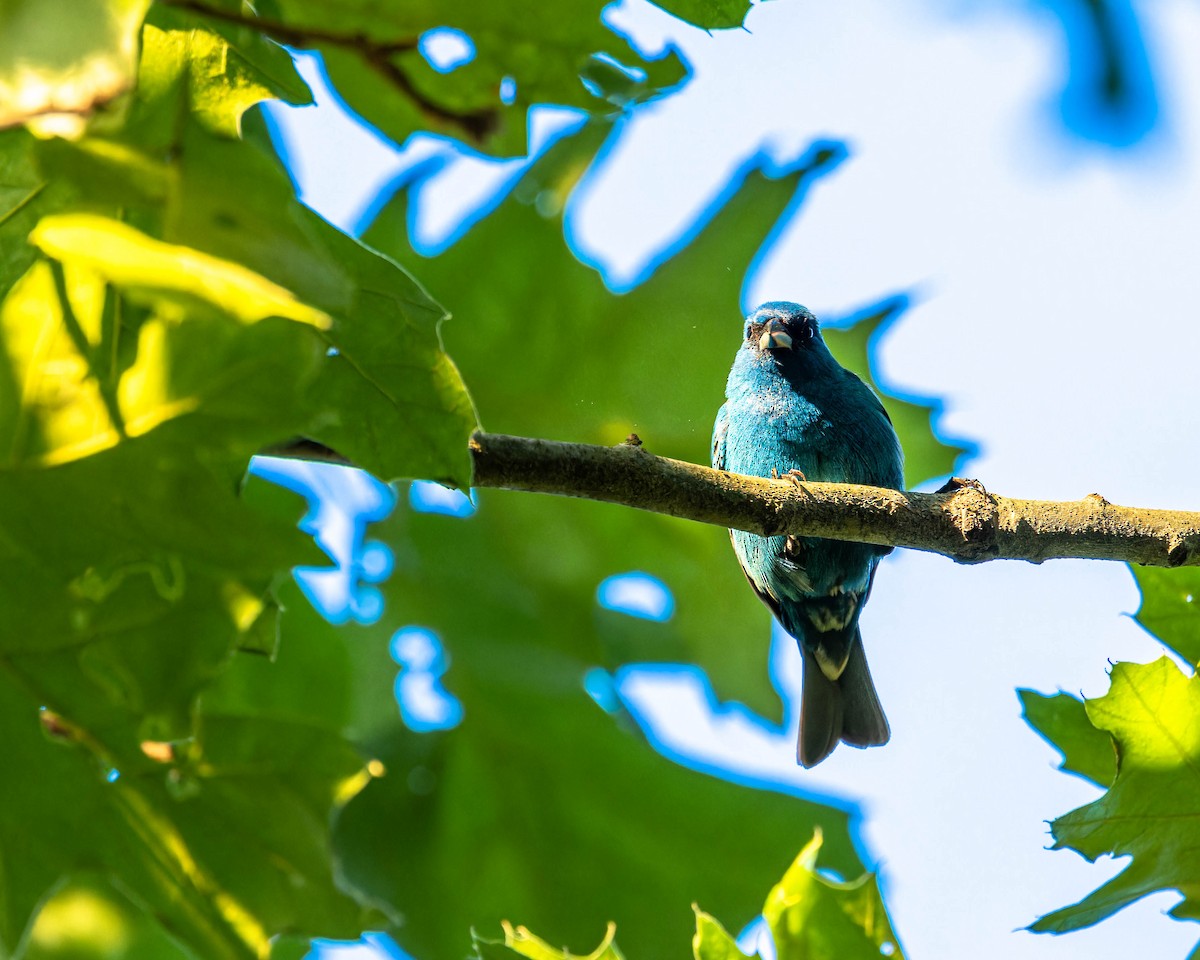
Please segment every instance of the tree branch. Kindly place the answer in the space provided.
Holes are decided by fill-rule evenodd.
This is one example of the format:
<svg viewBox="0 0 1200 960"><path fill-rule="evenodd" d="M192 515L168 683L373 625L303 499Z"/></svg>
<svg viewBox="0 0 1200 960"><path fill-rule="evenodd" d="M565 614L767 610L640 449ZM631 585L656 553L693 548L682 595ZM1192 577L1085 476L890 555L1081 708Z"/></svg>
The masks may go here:
<svg viewBox="0 0 1200 960"><path fill-rule="evenodd" d="M1155 566L1200 565L1200 513L1123 507L1111 504L1098 494L1067 502L1020 500L990 494L976 481L955 479L933 494L855 485L777 480L739 475L649 454L636 437L612 447L477 433L470 440L475 486L577 497L608 502L767 536L789 534L897 546L941 554L964 564L1013 558L1033 562L1061 558L1116 560ZM263 452L275 455L347 463L338 454L310 441L297 441Z"/></svg>
<svg viewBox="0 0 1200 960"><path fill-rule="evenodd" d="M1200 513L1119 507L1096 494L1069 503L1020 500L990 494L974 481L953 481L937 493L906 492L848 484L804 483L743 476L652 455L635 442L603 447L477 433L471 440L476 486L585 497L770 536L786 533L904 547L939 553L965 564L1003 558L1037 562L1055 558L1111 559L1165 567L1200 563Z"/></svg>
<svg viewBox="0 0 1200 960"><path fill-rule="evenodd" d="M361 32L343 33L312 27L295 26L284 22L259 16L248 16L211 6L199 0L164 0L165 4L215 20L249 28L260 32L281 44L307 49L325 45L342 48L358 56L373 70L410 100L428 120L457 127L473 142L479 143L495 130L498 122L497 110L480 110L472 112L458 112L438 104L417 90L406 72L392 59L394 55L417 49L418 41L416 37L403 37L386 42L375 40Z"/></svg>

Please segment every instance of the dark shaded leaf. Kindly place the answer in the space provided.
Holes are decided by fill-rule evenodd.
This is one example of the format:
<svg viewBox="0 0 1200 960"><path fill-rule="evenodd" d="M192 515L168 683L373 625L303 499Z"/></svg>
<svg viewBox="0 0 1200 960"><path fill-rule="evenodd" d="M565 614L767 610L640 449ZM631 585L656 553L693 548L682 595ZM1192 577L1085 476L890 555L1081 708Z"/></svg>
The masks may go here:
<svg viewBox="0 0 1200 960"><path fill-rule="evenodd" d="M1062 754L1063 760L1059 768L1065 772L1077 774L1104 789L1111 785L1116 774L1116 757L1115 744L1109 735L1093 726L1088 716L1084 702L1068 693L1045 695L1031 690L1023 689L1017 691L1022 703L1024 718L1036 732Z"/></svg>

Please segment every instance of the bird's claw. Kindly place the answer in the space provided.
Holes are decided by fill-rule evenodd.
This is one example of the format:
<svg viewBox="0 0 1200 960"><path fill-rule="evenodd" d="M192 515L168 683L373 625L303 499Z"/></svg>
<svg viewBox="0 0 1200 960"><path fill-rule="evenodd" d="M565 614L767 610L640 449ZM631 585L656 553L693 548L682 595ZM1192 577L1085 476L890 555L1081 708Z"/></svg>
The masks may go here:
<svg viewBox="0 0 1200 960"><path fill-rule="evenodd" d="M790 469L781 479L786 480L798 488L801 488L802 483L807 482L806 475L800 469Z"/></svg>

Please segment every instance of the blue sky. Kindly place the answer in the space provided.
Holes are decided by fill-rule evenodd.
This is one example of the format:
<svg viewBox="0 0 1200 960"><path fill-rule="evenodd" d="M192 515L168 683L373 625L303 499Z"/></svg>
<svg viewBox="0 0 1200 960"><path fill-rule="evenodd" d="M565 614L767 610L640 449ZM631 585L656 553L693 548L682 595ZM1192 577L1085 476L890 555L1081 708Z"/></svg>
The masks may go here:
<svg viewBox="0 0 1200 960"><path fill-rule="evenodd" d="M896 292L912 294L914 305L880 342L875 362L888 389L945 398L940 432L977 441L980 452L962 468L998 493L1042 499L1076 499L1096 490L1118 504L1194 508L1198 457L1186 439L1200 434L1190 358L1200 355L1200 269L1200 57L1200 8L1180 0L1114 6L1136 83L1132 103L1104 120L1063 74L1064 56L1087 57L1066 4L778 0L755 8L745 30L707 36L642 3L626 0L605 15L649 52L677 43L696 74L684 92L638 111L620 143L577 193L568 212L569 233L582 258L602 265L614 287L628 284L680 237L746 158L761 148L782 164L800 154L816 136L847 140L851 156L819 185L749 280L745 300L798 299L822 315L846 315ZM1185 957L1200 930L1163 917L1177 895L1151 896L1095 928L1058 939L1019 931L1041 913L1078 899L1124 866L1119 861L1089 865L1071 852L1048 852L1047 820L1096 797L1096 788L1053 770L1057 755L1021 722L1015 687L1103 694L1108 660L1154 660L1162 649L1130 619L1139 598L1125 566L1077 561L961 567L941 558L900 550L881 570L862 624L871 663L895 736L884 750L841 750L814 771L795 768L793 732L772 730L714 702L696 674L622 673L618 685L665 746L694 762L851 799L862 810L861 838L880 871L895 926L911 958L1066 958ZM358 223L380 189L413 164L443 155L447 165L421 188L420 238L432 246L447 242L465 212L493 193L520 165L449 158L445 143L428 137L399 152L327 105L275 112L306 201L347 229ZM777 644L773 660L781 684L798 690L798 662L789 644ZM535 147L571 117L542 110L534 122ZM323 951L322 957L388 956L377 945ZM354 543L370 538L349 520ZM366 570L386 575L377 554Z"/></svg>

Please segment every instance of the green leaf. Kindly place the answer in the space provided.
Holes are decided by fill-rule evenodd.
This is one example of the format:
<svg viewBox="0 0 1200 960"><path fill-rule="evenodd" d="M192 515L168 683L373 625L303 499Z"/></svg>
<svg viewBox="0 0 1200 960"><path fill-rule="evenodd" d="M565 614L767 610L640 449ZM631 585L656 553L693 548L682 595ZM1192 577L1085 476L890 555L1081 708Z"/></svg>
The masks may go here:
<svg viewBox="0 0 1200 960"><path fill-rule="evenodd" d="M774 955L782 960L876 960L880 955L902 957L873 877L869 873L852 883L830 880L817 872L817 858L823 842L819 828L779 883L769 893L762 913L775 943ZM535 960L575 960L576 955L553 947L522 926L514 927L505 921L503 942L488 940L475 935L475 946L480 960L499 960L519 956ZM696 927L692 943L694 960L744 960L750 955L743 953L719 921L693 904ZM623 956L614 943L616 925L610 923L605 937L598 948L587 956L587 960L622 960Z"/></svg>
<svg viewBox="0 0 1200 960"><path fill-rule="evenodd" d="M0 306L0 393L14 400L0 412L0 464L51 466L90 455L184 417L220 417L259 434L266 443L302 426L296 412L323 352L317 337L280 319L241 327L219 309L222 296L245 317L268 310L319 321L324 317L244 270L187 254L178 262L158 250L138 263L133 243L121 244L112 231L84 231L102 238L120 258L111 266L132 297L157 311L124 324L120 318L128 307L84 258L59 268L37 263ZM195 305L218 307L210 316L187 311ZM197 293L190 303L178 299L192 284ZM268 371L283 379L263 383L256 376Z"/></svg>
<svg viewBox="0 0 1200 960"><path fill-rule="evenodd" d="M399 194L367 232L366 239L415 269L456 318L445 329L446 343L472 387L485 426L492 431L611 444L636 431L653 453L704 463L709 461L711 429L741 332L740 295L746 271L776 223L792 214L797 198L833 166L838 153L822 143L792 172L773 178L752 163L694 239L627 295L613 295L596 272L575 259L564 240L561 213L568 195L606 139L608 125L595 123L553 147L489 215L440 256L422 261L409 245L406 194ZM448 533L475 562L498 572L543 612L529 640L575 651L602 666L650 660L696 662L707 669L721 697L740 700L766 716L778 716L779 702L765 671L769 616L746 586L723 530L592 502L480 491L478 516ZM634 569L659 577L681 600L671 624L658 628L654 644L612 643L615 631L597 618L592 595L603 578ZM958 450L939 443L931 434L929 408L884 395L909 456L910 481L948 473ZM870 380L866 349L899 307L890 300L849 330L830 329L827 340L842 362ZM395 602L435 627L465 615L435 578L404 586L405 568ZM455 583L459 573L441 565L445 542L424 541L422 520L414 520L419 554ZM424 603L428 590L440 601Z"/></svg>
<svg viewBox="0 0 1200 960"><path fill-rule="evenodd" d="M348 449L365 433L374 439L371 464L466 483L473 410L436 333L442 312L401 269L341 236L300 206L279 163L252 143L230 139L246 106L288 83L289 59L276 47L195 30L194 18L158 10L146 29L138 87L115 113L74 141L35 140L22 130L0 134L0 464L0 600L7 626L0 640L0 760L7 774L30 786L0 795L0 955L19 949L36 909L56 890L119 887L194 957L262 958L273 936L354 936L375 919L336 885L328 818L366 783L365 762L336 725L315 724L310 709L275 717L264 692L236 711L200 700L245 649L274 654L280 580L290 567L321 554L295 527L298 508L241 481L253 453L297 435L345 438ZM99 893L84 898L109 931L108 956L162 939L122 921L125 905ZM47 940L46 924L31 950L70 950ZM337 391L322 392L348 363ZM311 675L301 687L311 702Z"/></svg>
<svg viewBox="0 0 1200 960"><path fill-rule="evenodd" d="M554 942L596 942L609 918L618 922L628 949L657 957L690 935L687 914L664 915L665 906L701 896L728 915L749 920L759 908L753 893L781 871L780 847L799 846L819 823L826 834L831 865L850 875L862 870L847 829L847 813L790 796L741 787L668 763L625 724L599 709L582 689L586 663L524 643L534 615L524 593L506 593L507 583L478 578L478 590L458 607L474 609L482 627L474 633L444 633L453 659L444 683L465 709L463 723L451 730L417 735L402 726L394 692L399 670L388 650L396 621L354 631L334 629L306 605L292 585L282 592L283 634L277 662L240 654L204 697L203 709L225 714L262 711L279 718L301 718L351 737L386 770L343 810L335 827L335 844L344 882L403 924L396 935L413 955L459 957L469 946L468 929L494 930L503 919L519 917ZM322 698L311 697L313 677L320 677ZM696 856L695 837L704 837L704 856Z"/></svg>
<svg viewBox="0 0 1200 960"><path fill-rule="evenodd" d="M354 111L398 143L421 129L448 133L502 154L523 154L526 149L526 115L531 105L549 103L608 113L613 102L622 105L648 99L682 83L687 69L673 50L655 60L642 59L633 47L601 23L602 0L555 9L545 16L530 18L519 0L466 4L435 0L382 6L369 0L348 0L334 7L319 0L275 0L271 16L256 22L265 32L290 45L319 51L334 87ZM417 41L427 30L454 28L469 35L475 51L473 60L445 74L433 68L418 51ZM647 74L641 82L613 86L603 83L593 96L582 81L596 81L600 53ZM714 21L709 25L731 25L729 0L718 5L689 3L689 13ZM237 19L238 4L191 4L191 10L212 9L212 24ZM500 87L507 77L516 85L512 103L501 103Z"/></svg>
<svg viewBox="0 0 1200 960"><path fill-rule="evenodd" d="M1152 567L1130 566L1142 595L1142 601L1135 617L1137 622L1186 661L1194 664L1200 661L1200 569L1185 567L1171 569Z"/></svg>
<svg viewBox="0 0 1200 960"><path fill-rule="evenodd" d="M738 946L735 938L727 932L720 922L693 904L696 923L696 930L693 940L693 955L696 960L742 960L754 954L744 954Z"/></svg>
<svg viewBox="0 0 1200 960"><path fill-rule="evenodd" d="M1063 760L1059 768L1065 772L1077 774L1103 788L1110 786L1116 775L1116 755L1114 742L1110 736L1092 725L1083 702L1070 694L1044 695L1031 690L1023 689L1017 691L1022 703L1024 718L1036 732L1062 754Z"/></svg>
<svg viewBox="0 0 1200 960"><path fill-rule="evenodd" d="M81 134L88 114L129 90L135 78L141 22L151 0L6 0L0 7L0 128L28 121L45 133Z"/></svg>
<svg viewBox="0 0 1200 960"><path fill-rule="evenodd" d="M837 855L844 868L856 867L844 813L788 796L743 788L666 762L628 730L622 730L584 695L579 672L515 645L506 656L495 649L510 639L499 625L487 647L469 653L456 645L450 687L462 703L465 719L459 728L421 741L401 733L372 741L390 774L374 782L341 815L334 837L347 881L362 894L404 912L401 942L414 955L455 956L466 946L462 933L472 924L485 929L516 915L558 943L592 941L607 919L617 921L627 951L659 957L688 935L686 915L665 915L663 906L696 896L730 914L749 919L757 906L748 891L779 870L779 851L822 822L837 841ZM484 655L489 654L492 677L482 675ZM703 837L703 856L696 854L696 837Z"/></svg>
<svg viewBox="0 0 1200 960"><path fill-rule="evenodd" d="M263 100L276 98L298 105L311 103L311 93L300 78L287 51L252 28L225 21L210 21L187 11L158 4L151 9L142 38L143 50L139 67L137 96L126 129L144 145L169 138L177 116L173 108L185 97L189 118L214 133L235 138L240 132L243 112Z"/></svg>
<svg viewBox="0 0 1200 960"><path fill-rule="evenodd" d="M198 956L213 958L255 958L266 952L268 935L275 929L337 931L350 936L363 920L358 907L333 889L324 821L332 804L346 800L363 782L362 764L351 749L303 727L210 720L182 759L164 744L151 745L163 765L149 759L151 749L115 753L74 721L40 708L29 680L4 662L0 671L0 759L9 777L28 786L6 790L0 800L0 874L4 879L0 929L0 949L13 952L37 903L60 878L81 870L110 875Z"/></svg>
<svg viewBox="0 0 1200 960"><path fill-rule="evenodd" d="M7 294L11 287L28 269L37 257L37 251L26 243L26 237L43 215L62 208L72 197L73 190L69 183L46 179L35 160L38 140L24 129L0 131L0 301Z"/></svg>
<svg viewBox="0 0 1200 960"><path fill-rule="evenodd" d="M1145 665L1118 663L1112 669L1110 690L1105 696L1086 702L1087 717L1095 728L1111 736L1117 751L1117 774L1110 788L1100 799L1063 816L1051 825L1056 848L1073 848L1091 862L1104 855L1133 857L1123 871L1079 902L1043 916L1029 928L1034 931L1060 933L1093 925L1147 894L1166 889L1178 890L1185 899L1169 912L1178 919L1200 919L1200 876L1194 852L1200 843L1200 731L1200 678L1184 675L1168 657Z"/></svg>
<svg viewBox="0 0 1200 960"><path fill-rule="evenodd" d="M470 469L466 442L477 426L476 411L457 366L441 346L440 328L447 314L403 268L312 216L309 221L331 258L347 271L353 283L352 300L328 337L337 352L327 361L314 390L324 406L309 433L383 479L414 476L439 480L449 486L467 487Z"/></svg>
<svg viewBox="0 0 1200 960"><path fill-rule="evenodd" d="M572 954L568 950L555 948L535 935L524 926L514 927L506 921L502 923L504 941L494 941L481 938L473 930L472 935L477 955L484 960L502 960L516 956L528 958L528 960L624 960L623 955L614 943L615 924L609 924L604 938L595 950L585 955Z"/></svg>
<svg viewBox="0 0 1200 960"><path fill-rule="evenodd" d="M716 29L741 27L751 6L748 0L652 0L655 4L672 15L696 26L707 29Z"/></svg>
<svg viewBox="0 0 1200 960"><path fill-rule="evenodd" d="M44 218L30 235L30 242L52 258L83 271L90 271L143 305L163 309L165 301L183 299L184 310L196 299L245 324L274 316L292 320L324 330L333 325L330 316L297 300L291 292L238 264L187 248L158 241L125 224L96 215L76 214Z"/></svg>
<svg viewBox="0 0 1200 960"><path fill-rule="evenodd" d="M476 426L475 412L458 370L442 348L438 329L445 314L418 283L395 263L366 249L299 205L279 161L252 144L213 134L197 121L171 121L167 163L160 150L91 136L75 144L49 143L39 150L40 165L72 184L85 199L133 218L145 235L129 248L134 227L108 224L102 228L126 243L101 265L107 246L84 236L71 256L142 304L149 288L161 313L165 294L187 295L185 306L212 305L228 315L246 318L272 312L328 327L316 385L291 409L298 414L293 431L329 445L382 477L425 476L464 487L469 480L468 438ZM174 116L194 97L180 78L199 76L206 60L185 69L169 57L210 48L193 33L185 40L160 44L146 55L170 60L172 82L149 88L142 113L154 139L161 134L152 118ZM101 447L114 441L121 431L101 402L115 403L115 388L92 399L97 411L83 430ZM154 404L147 424L157 424L167 404ZM219 73L203 80L220 88L232 80ZM289 438L287 433L262 438L263 447ZM313 369L311 363L297 367L297 376ZM47 227L34 234L40 244Z"/></svg>
<svg viewBox="0 0 1200 960"><path fill-rule="evenodd" d="M188 960L189 956L154 920L111 884L93 877L82 877L59 889L41 908L26 945L22 960Z"/></svg>
<svg viewBox="0 0 1200 960"><path fill-rule="evenodd" d="M868 873L851 882L831 880L818 872L817 861L824 841L819 828L810 843L803 849L778 885L768 895L762 914L772 934L777 960L875 960L882 955L902 958L874 877Z"/></svg>

